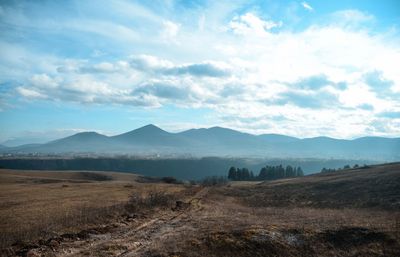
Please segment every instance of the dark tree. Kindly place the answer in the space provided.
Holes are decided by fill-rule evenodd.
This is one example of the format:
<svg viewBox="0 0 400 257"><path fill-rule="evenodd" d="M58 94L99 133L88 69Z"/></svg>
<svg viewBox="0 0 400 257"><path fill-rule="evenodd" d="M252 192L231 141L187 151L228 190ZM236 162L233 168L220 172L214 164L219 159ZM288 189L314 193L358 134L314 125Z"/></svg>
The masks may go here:
<svg viewBox="0 0 400 257"><path fill-rule="evenodd" d="M250 180L254 180L255 178L253 171L250 171Z"/></svg>
<svg viewBox="0 0 400 257"><path fill-rule="evenodd" d="M258 177L259 180L266 180L267 178L267 174L268 176L267 172L267 168L266 167L262 167L260 171Z"/></svg>
<svg viewBox="0 0 400 257"><path fill-rule="evenodd" d="M286 178L291 177L295 177L296 175L296 171L292 166L288 165L285 170L285 176Z"/></svg>
<svg viewBox="0 0 400 257"><path fill-rule="evenodd" d="M250 180L250 171L246 168L242 168L242 175L241 179L242 178L241 180Z"/></svg>
<svg viewBox="0 0 400 257"><path fill-rule="evenodd" d="M237 171L235 167L231 167L229 170L228 175L228 179L232 180L236 180L237 178Z"/></svg>
<svg viewBox="0 0 400 257"><path fill-rule="evenodd" d="M302 169L300 168L302 167L297 167L296 172L296 176L299 177L304 176L304 173Z"/></svg>

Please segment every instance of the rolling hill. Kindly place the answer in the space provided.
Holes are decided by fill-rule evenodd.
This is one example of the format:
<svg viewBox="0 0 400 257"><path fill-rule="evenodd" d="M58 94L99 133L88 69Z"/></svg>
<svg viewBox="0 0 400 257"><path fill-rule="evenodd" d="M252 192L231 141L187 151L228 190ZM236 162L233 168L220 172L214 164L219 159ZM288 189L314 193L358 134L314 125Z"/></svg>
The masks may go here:
<svg viewBox="0 0 400 257"><path fill-rule="evenodd" d="M337 139L326 137L320 137L300 139L283 135L273 134L254 135L220 127L192 129L177 133L171 133L161 129L154 125L148 125L129 132L110 137L93 132L84 132L43 144L35 144L4 148L0 148L1 153L18 153L22 154L29 153L51 154L70 153L122 154L141 155L157 154L161 156L166 155L189 155L197 157L206 156L228 156L290 158L332 158L365 159L384 161L398 160L400 156L400 138L366 137L350 140Z"/></svg>

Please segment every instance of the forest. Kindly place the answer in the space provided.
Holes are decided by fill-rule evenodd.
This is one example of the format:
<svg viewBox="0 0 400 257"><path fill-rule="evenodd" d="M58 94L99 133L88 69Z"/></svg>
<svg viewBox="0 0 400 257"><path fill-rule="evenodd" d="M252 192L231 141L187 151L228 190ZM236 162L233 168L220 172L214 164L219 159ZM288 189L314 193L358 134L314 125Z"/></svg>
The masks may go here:
<svg viewBox="0 0 400 257"><path fill-rule="evenodd" d="M255 176L253 172L246 168L239 168L231 167L228 172L228 179L235 181L268 180L272 180L286 178L300 177L304 175L303 171L301 167L294 167L288 164L285 169L282 165L272 166L266 166L261 168L258 175Z"/></svg>

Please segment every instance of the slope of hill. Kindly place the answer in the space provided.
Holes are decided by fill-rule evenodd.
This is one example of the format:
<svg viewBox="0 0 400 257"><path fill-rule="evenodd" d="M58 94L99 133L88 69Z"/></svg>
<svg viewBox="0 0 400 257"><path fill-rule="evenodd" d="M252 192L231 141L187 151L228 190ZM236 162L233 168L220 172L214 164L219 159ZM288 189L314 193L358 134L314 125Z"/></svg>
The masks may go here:
<svg viewBox="0 0 400 257"><path fill-rule="evenodd" d="M343 140L325 137L321 137L301 139L287 136L274 134L254 135L220 127L214 127L206 129L192 129L178 133L170 133L152 125L148 125L126 133L109 137L93 132L78 133L72 136L50 142L46 144L4 148L0 148L0 152L7 153L66 153L70 152L81 153L103 153L110 154L121 153L134 155L139 154L177 155L208 156L240 156L285 158L289 157L300 158L332 158L365 159L384 161L391 161L400 159L400 138L365 137L353 140Z"/></svg>
<svg viewBox="0 0 400 257"><path fill-rule="evenodd" d="M281 206L327 208L374 208L400 211L400 163L391 163L382 165L373 165L362 168L346 170L329 173L320 173L299 178L263 182L246 190L237 191L234 186L229 194L242 197L249 204L253 206Z"/></svg>
<svg viewBox="0 0 400 257"><path fill-rule="evenodd" d="M0 197L4 200L0 206L0 227L3 232L0 237L0 256L63 256L67 253L74 256L181 256L194 257L205 256L218 257L223 256L240 257L244 256L291 257L304 256L311 257L400 256L399 226L400 204L400 163L393 163L361 169L266 182L231 182L214 186L171 184L160 182L146 182L133 175L98 172L42 172L0 170L0 183L4 190L0 190Z"/></svg>

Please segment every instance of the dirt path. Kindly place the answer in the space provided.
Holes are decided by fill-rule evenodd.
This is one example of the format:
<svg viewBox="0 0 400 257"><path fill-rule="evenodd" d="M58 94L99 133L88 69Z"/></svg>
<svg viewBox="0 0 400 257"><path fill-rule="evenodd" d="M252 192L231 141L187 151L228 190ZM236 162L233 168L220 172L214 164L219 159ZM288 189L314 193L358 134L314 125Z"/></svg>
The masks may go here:
<svg viewBox="0 0 400 257"><path fill-rule="evenodd" d="M185 223L189 223L191 215L201 210L201 201L208 192L209 188L204 188L196 193L189 201L190 205L177 213L168 214L161 218L157 218L146 223L138 227L136 230L133 238L138 240L133 248L127 250L118 256L125 257L136 256L140 256L146 252L148 246L155 244L163 240L163 238L167 237L169 233L173 233L177 227L184 227Z"/></svg>
<svg viewBox="0 0 400 257"><path fill-rule="evenodd" d="M76 239L63 241L53 247L47 249L48 252L40 252L40 256L59 256L63 257L82 256L119 256L123 257L136 256L146 256L149 246L153 246L160 242L178 229L184 229L187 224L191 222L193 215L202 210L202 200L208 192L209 188L203 188L194 195L185 201L184 207L174 211L170 210L164 211L155 217L138 223L137 221L131 222L120 222L112 225L112 229L104 233L96 231L87 235L84 239L78 238Z"/></svg>

